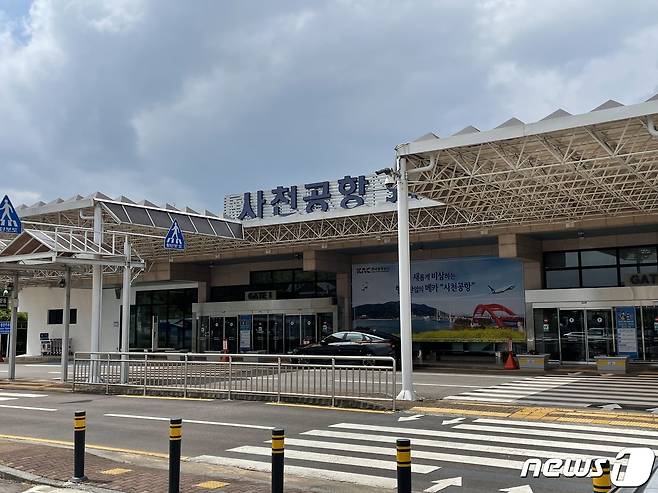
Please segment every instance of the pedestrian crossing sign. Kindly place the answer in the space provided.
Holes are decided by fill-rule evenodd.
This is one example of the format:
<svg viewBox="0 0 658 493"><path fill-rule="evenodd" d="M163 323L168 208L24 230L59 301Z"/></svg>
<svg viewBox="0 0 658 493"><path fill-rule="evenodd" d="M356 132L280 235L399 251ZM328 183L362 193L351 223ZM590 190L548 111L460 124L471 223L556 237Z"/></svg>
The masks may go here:
<svg viewBox="0 0 658 493"><path fill-rule="evenodd" d="M6 194L0 204L0 233L20 234L22 231L22 225L19 217L8 196Z"/></svg>
<svg viewBox="0 0 658 493"><path fill-rule="evenodd" d="M180 250L184 250L186 245L183 233L178 224L176 219L174 220L167 234L164 239L164 248L167 249Z"/></svg>

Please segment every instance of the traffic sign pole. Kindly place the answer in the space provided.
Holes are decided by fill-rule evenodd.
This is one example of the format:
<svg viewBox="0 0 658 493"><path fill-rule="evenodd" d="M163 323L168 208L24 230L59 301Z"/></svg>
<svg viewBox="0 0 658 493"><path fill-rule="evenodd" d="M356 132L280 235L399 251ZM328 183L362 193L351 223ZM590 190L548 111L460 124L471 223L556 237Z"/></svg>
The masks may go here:
<svg viewBox="0 0 658 493"><path fill-rule="evenodd" d="M16 351L17 329L18 297L19 281L18 274L14 274L13 279L13 286L11 296L12 301L11 314L11 320L9 342L9 357L8 380L15 380Z"/></svg>

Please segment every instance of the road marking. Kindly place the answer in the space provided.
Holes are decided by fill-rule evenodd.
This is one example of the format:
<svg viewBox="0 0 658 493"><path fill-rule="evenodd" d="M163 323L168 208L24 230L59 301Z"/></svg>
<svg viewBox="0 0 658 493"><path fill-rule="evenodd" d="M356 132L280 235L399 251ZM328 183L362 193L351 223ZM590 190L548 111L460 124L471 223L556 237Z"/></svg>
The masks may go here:
<svg viewBox="0 0 658 493"><path fill-rule="evenodd" d="M423 489L424 493L436 493L445 489L451 486L455 486L460 487L462 486L462 477L452 477L454 478L449 478L438 480L431 481L434 485L424 490Z"/></svg>
<svg viewBox="0 0 658 493"><path fill-rule="evenodd" d="M27 393L7 392L5 391L0 389L0 396L5 397L10 397L19 398L23 397L30 398L43 397L47 397L48 395L47 394L39 393Z"/></svg>
<svg viewBox="0 0 658 493"><path fill-rule="evenodd" d="M579 440L591 440L612 442L619 443L630 443L639 444L647 446L658 446L658 440L645 439L641 439L630 437L619 436L582 433L569 432L551 431L549 436L553 437L568 438ZM546 430L540 429L492 426L461 424L454 427L456 429L476 431L486 431L496 433L516 434L525 435L535 435L546 436ZM526 442L526 439L522 439Z"/></svg>
<svg viewBox="0 0 658 493"><path fill-rule="evenodd" d="M513 412L506 412L488 411L452 408L427 407L421 406L417 406L410 409L411 412L430 413L460 415L494 416L495 417L507 417Z"/></svg>
<svg viewBox="0 0 658 493"><path fill-rule="evenodd" d="M216 399L202 398L179 397L167 396L149 396L137 395L121 394L116 397L127 398L149 399L172 400L195 401L213 401Z"/></svg>
<svg viewBox="0 0 658 493"><path fill-rule="evenodd" d="M556 455L546 455L555 453L551 451L533 450L510 447L484 445L461 442L448 442L414 438L413 442L419 445L437 448L451 448L484 452L489 453L507 453L514 455L534 456L534 454L542 454L547 457L564 457L563 452ZM616 453L622 448L610 445L586 444L571 442L563 442L551 440L531 439L523 439L524 444L550 448L559 447L577 450L585 450ZM394 443L396 437L385 437L374 435L326 430L310 430L301 434L308 435L337 438ZM503 438L513 441L518 437L504 437L500 436L466 433L436 431L429 436L500 443ZM424 435L423 430L415 430L414 432L407 430L406 434L417 435Z"/></svg>
<svg viewBox="0 0 658 493"><path fill-rule="evenodd" d="M512 392L508 392L504 394L494 394L496 397L490 397L485 393L479 394L475 392L469 392L453 396L448 396L444 399L455 400L470 398L467 400L485 400L490 403L490 399L503 399L503 402L513 402L525 400L525 397L531 398L536 401L555 402L558 404L569 403L575 403L592 404L601 403L605 404L613 401L616 403L636 405L655 405L656 400L628 399L620 398L616 395L602 392L603 397L599 398L595 398L587 396L579 399L575 397L559 397L563 394L559 392L545 392L529 394L520 394Z"/></svg>
<svg viewBox="0 0 658 493"><path fill-rule="evenodd" d="M183 424L197 424L219 426L254 429L269 430L275 429L274 427L246 424L223 422L219 422L187 419L183 418ZM115 414L109 413L103 415L107 417L133 419L137 419L159 421L169 421L170 417L141 416L137 415Z"/></svg>
<svg viewBox="0 0 658 493"><path fill-rule="evenodd" d="M286 460L290 459L305 460L315 462L323 462L328 463L388 470L397 470L397 465L395 461L390 461L377 459L359 458L355 461L355 457L304 451L292 450L286 447L285 454ZM272 453L271 447L241 446L227 450L233 452L264 456L270 457ZM412 464L412 472L423 474L427 474L440 468L437 466L432 466L417 464ZM290 443L285 444L290 446Z"/></svg>
<svg viewBox="0 0 658 493"><path fill-rule="evenodd" d="M167 454L140 450L120 448L106 446L93 444L86 444L86 448L97 450L123 453L168 459L169 455ZM29 442L33 443L64 446L72 448L74 443L70 441L38 438L26 436L6 435L0 433L0 439L12 440ZM180 460L188 461L190 458L182 456Z"/></svg>
<svg viewBox="0 0 658 493"><path fill-rule="evenodd" d="M313 479L322 479L382 488L395 489L397 486L397 479L360 474L288 465L286 464L285 470L287 474ZM202 455L190 459L191 462L198 462L239 468L264 472L271 473L271 463L265 462L216 456Z"/></svg>
<svg viewBox="0 0 658 493"><path fill-rule="evenodd" d="M55 412L59 410L57 409L52 408L32 407L28 406L8 405L0 405L0 408L16 409L25 410L31 410L49 412Z"/></svg>
<svg viewBox="0 0 658 493"><path fill-rule="evenodd" d="M330 407L323 405L302 404L288 403L266 402L266 405L292 407L306 408L326 410L340 412L345 412L343 411L352 412L371 413L380 414L393 414L394 411L383 410L363 409L344 408Z"/></svg>
<svg viewBox="0 0 658 493"><path fill-rule="evenodd" d="M561 424L542 422L534 422L511 420L503 420L483 418L474 420L477 423L494 424L518 426L531 426L539 428L562 429L580 431L587 431L595 433L609 433L626 434L644 436L653 436L658 437L658 432L654 432L645 430L639 430L624 428L601 427L584 425Z"/></svg>
<svg viewBox="0 0 658 493"><path fill-rule="evenodd" d="M412 450L412 456L421 459L486 466L518 470L523 466L523 462L514 460L436 452L432 452L421 450ZM395 443L398 438L383 436L325 430L311 430L301 434L329 438L336 438L385 443ZM333 449L347 451L355 451L373 454L394 455L396 450L392 447L380 447L351 444L339 442L320 442L306 439L306 446L323 448L325 444L330 443ZM421 446L427 446L430 442L434 448L443 448L440 441L419 440L411 442ZM303 445L304 440L296 439L287 439L285 443Z"/></svg>

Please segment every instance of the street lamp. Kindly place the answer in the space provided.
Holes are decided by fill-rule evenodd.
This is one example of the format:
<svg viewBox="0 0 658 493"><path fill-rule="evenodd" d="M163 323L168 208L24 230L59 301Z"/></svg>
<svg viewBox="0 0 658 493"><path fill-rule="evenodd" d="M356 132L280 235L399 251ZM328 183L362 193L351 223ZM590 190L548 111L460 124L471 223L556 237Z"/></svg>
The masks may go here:
<svg viewBox="0 0 658 493"><path fill-rule="evenodd" d="M376 171L378 175L386 175L385 182L386 186L395 184L397 188L398 240L399 293L400 301L400 318L401 360L402 387L397 400L416 401L416 396L413 385L412 345L411 307L410 253L409 236L408 177L407 178L406 157L396 157L396 169L386 168Z"/></svg>

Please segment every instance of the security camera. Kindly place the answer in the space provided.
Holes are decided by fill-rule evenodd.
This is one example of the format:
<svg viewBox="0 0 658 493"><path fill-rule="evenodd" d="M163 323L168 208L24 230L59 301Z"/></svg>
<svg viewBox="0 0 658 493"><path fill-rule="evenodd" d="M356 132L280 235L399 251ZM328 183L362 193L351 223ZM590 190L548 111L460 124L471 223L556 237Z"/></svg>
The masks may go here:
<svg viewBox="0 0 658 493"><path fill-rule="evenodd" d="M392 187L396 185L396 180L394 175L390 174L385 176L384 185L388 188Z"/></svg>
<svg viewBox="0 0 658 493"><path fill-rule="evenodd" d="M64 278L60 278L58 285L60 288L64 288L66 286L66 282Z"/></svg>
<svg viewBox="0 0 658 493"><path fill-rule="evenodd" d="M388 175L392 175L393 171L392 168L383 168L374 172L377 175L383 175L381 174Z"/></svg>
<svg viewBox="0 0 658 493"><path fill-rule="evenodd" d="M3 296L5 296L5 297L9 295L9 292L7 288L6 287L3 291Z"/></svg>

